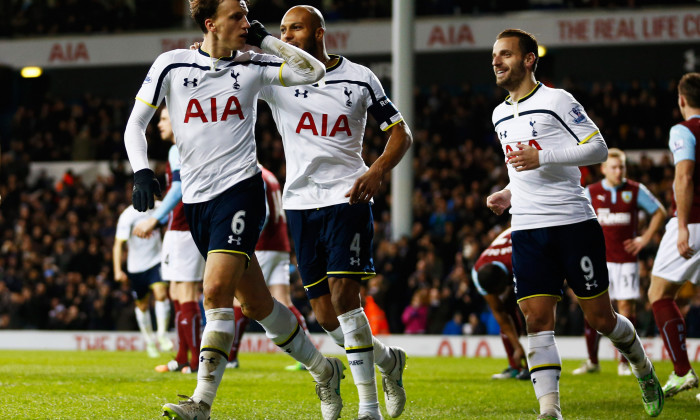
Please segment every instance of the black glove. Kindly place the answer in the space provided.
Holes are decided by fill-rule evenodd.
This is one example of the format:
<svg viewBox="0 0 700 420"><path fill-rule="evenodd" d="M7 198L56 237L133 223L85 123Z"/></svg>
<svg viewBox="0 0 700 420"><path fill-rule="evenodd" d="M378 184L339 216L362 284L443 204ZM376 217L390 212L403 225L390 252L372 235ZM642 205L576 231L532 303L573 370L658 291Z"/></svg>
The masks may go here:
<svg viewBox="0 0 700 420"><path fill-rule="evenodd" d="M154 195L159 196L160 198L161 192L159 183L155 176L154 172L150 168L145 168L134 173L134 184L132 196L132 202L135 209L140 212L145 212L146 210L154 208Z"/></svg>
<svg viewBox="0 0 700 420"><path fill-rule="evenodd" d="M270 34L259 21L255 20L251 22L251 26L248 30L247 39L247 44L260 48L263 40L266 36L270 36Z"/></svg>

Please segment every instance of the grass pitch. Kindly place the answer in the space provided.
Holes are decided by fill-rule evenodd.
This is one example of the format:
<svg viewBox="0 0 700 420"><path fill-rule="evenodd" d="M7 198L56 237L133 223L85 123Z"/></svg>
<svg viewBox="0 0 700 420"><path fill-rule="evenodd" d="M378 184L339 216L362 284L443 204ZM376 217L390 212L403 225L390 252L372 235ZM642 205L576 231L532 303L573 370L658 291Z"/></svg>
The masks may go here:
<svg viewBox="0 0 700 420"><path fill-rule="evenodd" d="M177 393L190 395L196 384L196 376L173 373L158 374L152 369L156 364L167 362L168 358L148 359L144 353L122 352L12 351L0 351L0 417L15 419L157 419L162 413L161 406L168 402L177 402ZM538 406L530 382L516 380L494 381L489 377L507 366L503 359L430 358L410 357L404 378L409 400L401 419L535 419ZM310 375L306 372L288 372L283 369L293 361L285 354L241 354L241 369L227 370L213 407L212 419L287 419L321 419L319 404ZM646 419L637 383L633 377L617 377L615 362L603 362L601 373L575 377L570 373L581 361L565 360L563 364L561 387L563 413L566 419ZM680 394L667 402L660 419L700 419L700 404L695 397L698 389ZM357 416L358 396L348 369L341 389L345 403L342 419L353 419ZM657 362L656 367L663 383L672 369L671 362ZM383 395L380 382L380 404L383 410Z"/></svg>

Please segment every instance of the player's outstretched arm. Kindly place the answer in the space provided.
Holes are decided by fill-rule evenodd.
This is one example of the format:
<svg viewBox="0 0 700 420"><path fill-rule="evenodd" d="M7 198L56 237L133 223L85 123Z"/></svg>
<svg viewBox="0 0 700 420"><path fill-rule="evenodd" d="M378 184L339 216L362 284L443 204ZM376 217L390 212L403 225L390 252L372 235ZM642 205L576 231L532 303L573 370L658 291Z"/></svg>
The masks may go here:
<svg viewBox="0 0 700 420"><path fill-rule="evenodd" d="M626 252L635 256L650 242L654 234L662 227L667 215L666 211L663 207L659 207L653 214L646 230L644 234L631 239L627 239L623 243Z"/></svg>
<svg viewBox="0 0 700 420"><path fill-rule="evenodd" d="M154 207L154 195L160 196L160 187L153 172L148 166L147 147L147 141L145 135L147 125L155 112L156 108L144 103L137 98L134 107L127 123L124 136L125 146L130 163L134 172L134 188L132 196L132 200L135 209L142 212Z"/></svg>
<svg viewBox="0 0 700 420"><path fill-rule="evenodd" d="M265 52L275 55L283 59L286 65L282 66L280 74L282 83L286 86L312 84L322 79L325 75L326 70L324 65L310 54L301 49L288 44L270 35L261 23L255 20L251 22L251 27L248 31L247 43L260 48Z"/></svg>
<svg viewBox="0 0 700 420"><path fill-rule="evenodd" d="M351 189L344 195L349 198L349 204L362 203L367 203L378 191L386 173L392 170L400 161L411 146L413 141L409 127L402 121L393 126L384 151L371 166L368 171L357 179Z"/></svg>
<svg viewBox="0 0 700 420"><path fill-rule="evenodd" d="M113 248L113 263L114 279L118 282L122 282L127 280L127 276L121 268L122 255L123 245L125 242L125 240L119 238L115 238Z"/></svg>

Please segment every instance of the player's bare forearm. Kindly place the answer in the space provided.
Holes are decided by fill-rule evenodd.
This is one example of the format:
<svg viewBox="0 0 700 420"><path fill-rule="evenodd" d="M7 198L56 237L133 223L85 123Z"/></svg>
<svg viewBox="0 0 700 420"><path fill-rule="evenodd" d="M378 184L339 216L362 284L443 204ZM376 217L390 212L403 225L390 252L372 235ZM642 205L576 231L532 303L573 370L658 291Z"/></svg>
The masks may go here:
<svg viewBox="0 0 700 420"><path fill-rule="evenodd" d="M696 250L690 247L688 225L693 199L694 184L693 179L693 174L695 162L690 160L684 160L676 163L674 182L674 191L677 208L678 234L677 247L680 255L684 258L688 259L692 257Z"/></svg>
<svg viewBox="0 0 700 420"><path fill-rule="evenodd" d="M120 281L124 274L121 269L122 253L122 248L124 241L120 239L115 239L113 247L113 267L115 278L115 280Z"/></svg>
<svg viewBox="0 0 700 420"><path fill-rule="evenodd" d="M157 225L158 221L155 217L150 217L140 222L134 227L133 234L138 237L144 239L150 237L153 231Z"/></svg>
<svg viewBox="0 0 700 420"><path fill-rule="evenodd" d="M683 160L676 164L674 180L674 190L677 209L677 214L679 226L687 226L693 201L693 192L694 184L693 180L694 162L690 160Z"/></svg>
<svg viewBox="0 0 700 420"><path fill-rule="evenodd" d="M488 208L497 215L501 215L506 209L510 207L511 199L511 191L505 187L503 190L499 191L488 196L486 202Z"/></svg>
<svg viewBox="0 0 700 420"><path fill-rule="evenodd" d="M391 127L391 132L384 151L372 165L372 167L376 167L383 175L392 170L401 160L411 146L413 141L411 131L405 123L406 122L402 121Z"/></svg>
<svg viewBox="0 0 700 420"><path fill-rule="evenodd" d="M514 321L511 316L506 310L505 306L498 296L491 294L487 294L484 298L491 309L494 316L502 332L507 338L514 349L523 349L519 341L516 327ZM518 353L523 354L522 350Z"/></svg>
<svg viewBox="0 0 700 420"><path fill-rule="evenodd" d="M349 197L349 204L362 203L367 203L378 192L385 175L398 164L412 144L412 136L409 128L404 122L400 122L391 128L391 133L384 151L380 157L372 164L368 171L357 179L349 192L344 196Z"/></svg>
<svg viewBox="0 0 700 420"><path fill-rule="evenodd" d="M645 245L649 243L656 232L660 230L666 220L667 214L666 210L662 207L659 207L654 213L651 218L649 225L643 236L644 243Z"/></svg>

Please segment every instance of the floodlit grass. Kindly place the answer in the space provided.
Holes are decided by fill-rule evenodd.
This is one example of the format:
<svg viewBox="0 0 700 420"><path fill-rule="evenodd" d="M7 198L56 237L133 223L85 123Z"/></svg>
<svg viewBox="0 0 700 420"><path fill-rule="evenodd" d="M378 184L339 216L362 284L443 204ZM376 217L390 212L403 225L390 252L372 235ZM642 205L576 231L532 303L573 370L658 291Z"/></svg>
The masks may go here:
<svg viewBox="0 0 700 420"><path fill-rule="evenodd" d="M158 374L153 369L155 364L168 362L166 355L156 360L148 359L144 353L119 352L0 351L0 418L25 419L157 419L162 413L161 404L178 401L177 393L190 395L195 386L196 376L176 373ZM506 361L497 359L429 358L410 357L404 379L409 401L401 419L535 419L537 404L531 383L516 380L492 381L490 375L506 367ZM321 419L320 410L311 376L306 372L290 372L283 370L292 360L284 354L241 354L241 369L227 370L213 408L212 419ZM603 362L603 373L575 377L570 373L581 361L565 360L562 381L562 405L566 419L648 419L643 409L639 389L633 377L617 377L615 362ZM667 419L700 419L700 404L695 398L696 390L680 394L668 401L660 418ZM357 416L358 396L348 369L341 389L345 405L342 419L353 419ZM658 362L657 370L663 383L672 369L670 362ZM380 400L383 408L383 396L380 383Z"/></svg>

